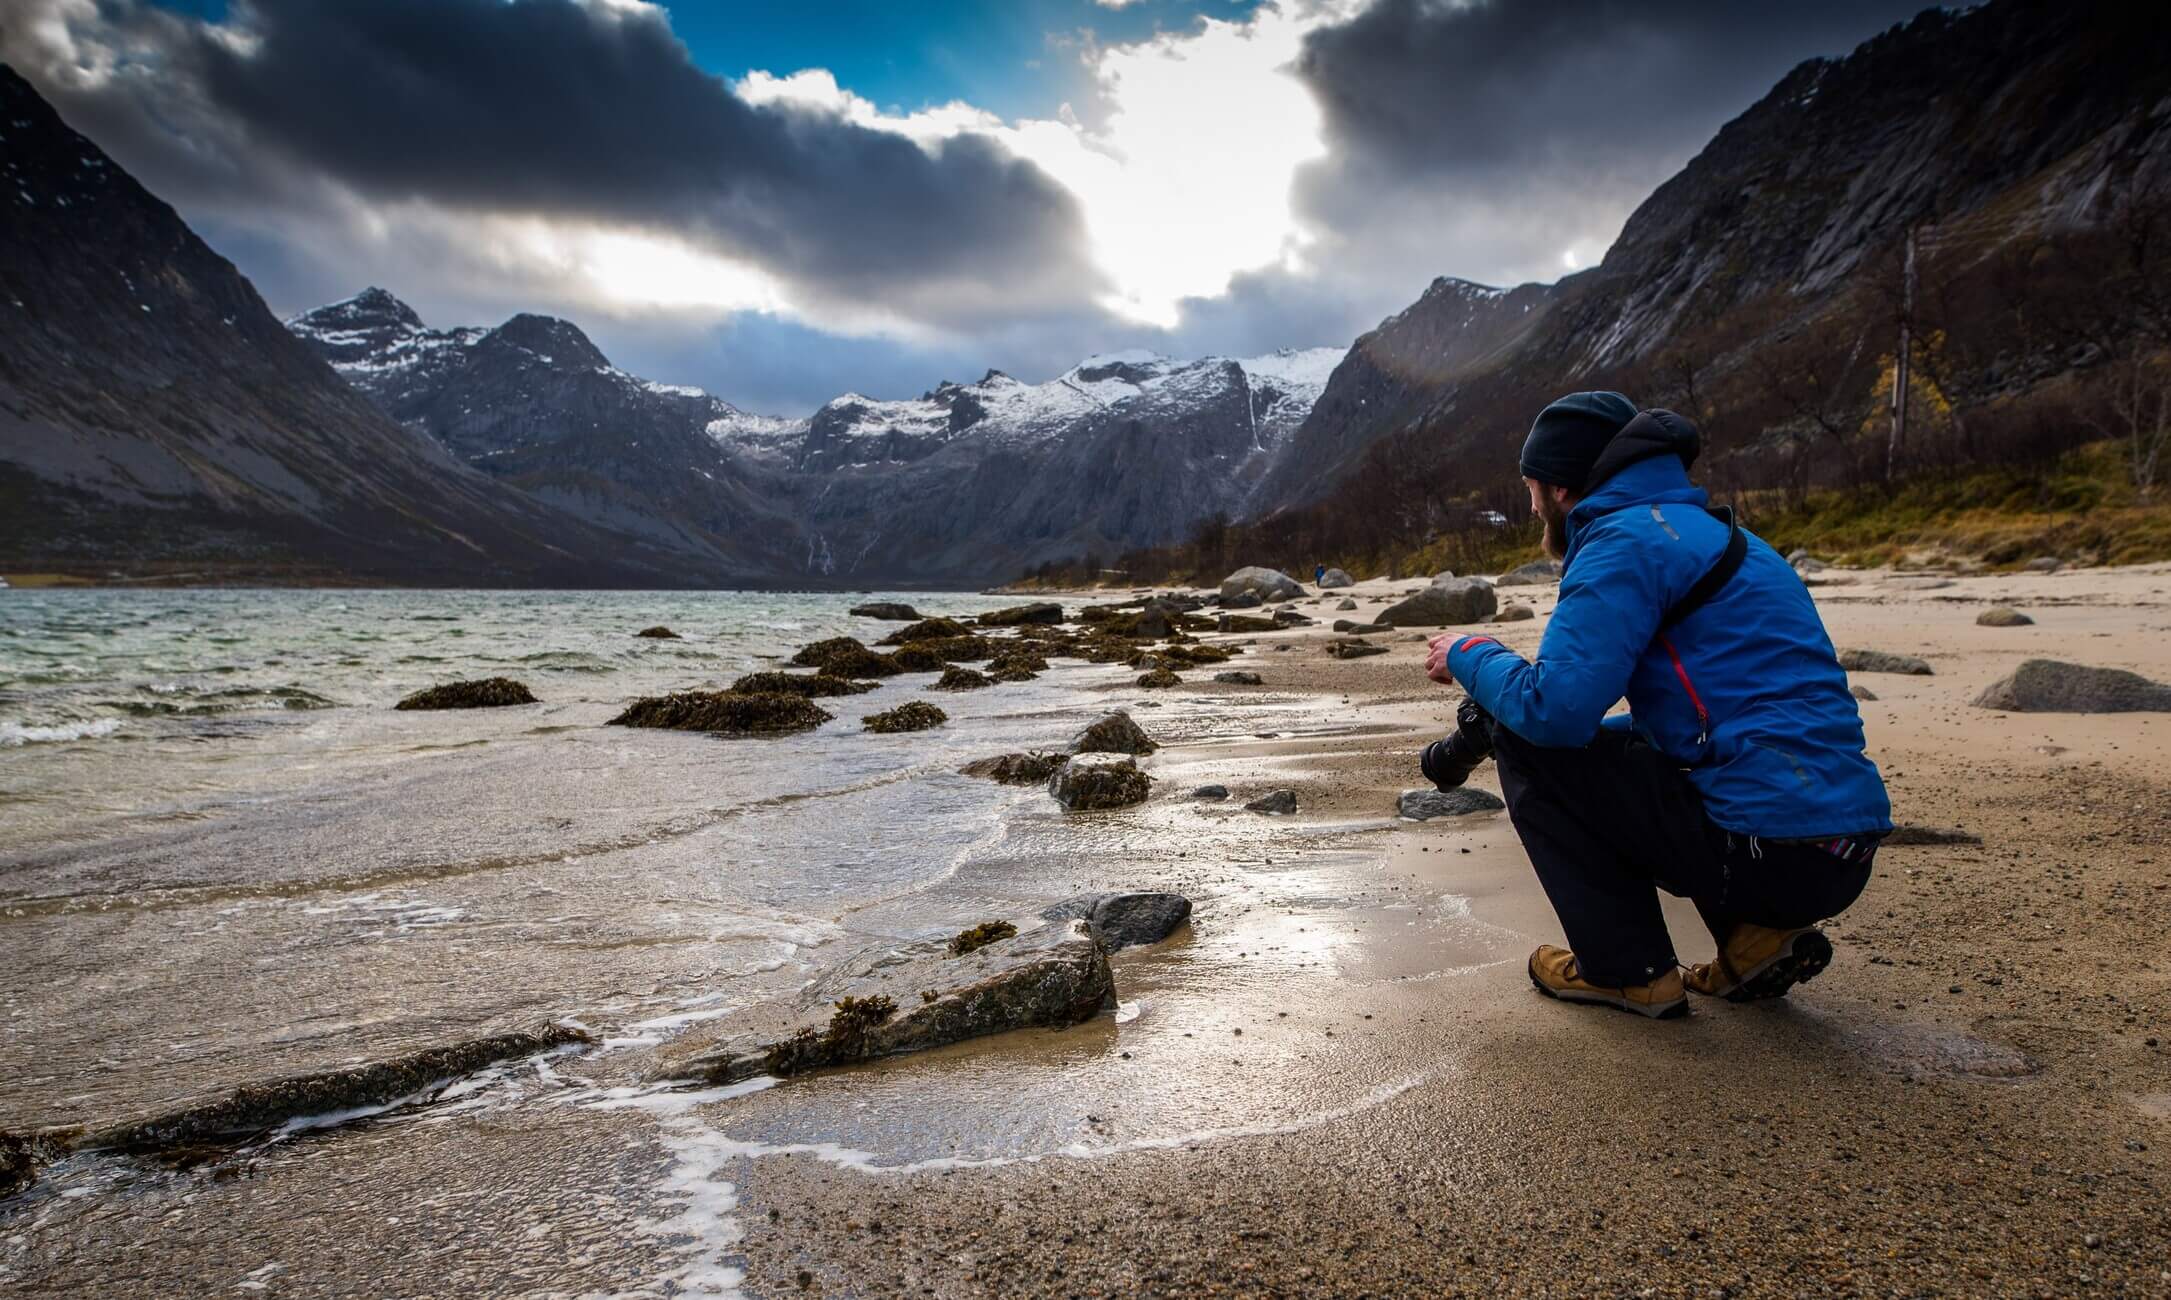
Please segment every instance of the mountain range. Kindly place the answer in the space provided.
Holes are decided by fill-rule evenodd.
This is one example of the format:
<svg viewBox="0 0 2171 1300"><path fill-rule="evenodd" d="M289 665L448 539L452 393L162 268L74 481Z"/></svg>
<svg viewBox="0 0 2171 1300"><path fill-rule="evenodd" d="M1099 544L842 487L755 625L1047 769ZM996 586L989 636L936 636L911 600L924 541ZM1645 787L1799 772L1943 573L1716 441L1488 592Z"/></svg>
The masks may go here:
<svg viewBox="0 0 2171 1300"><path fill-rule="evenodd" d="M520 314L493 328L435 329L379 288L280 324L240 274L7 71L0 70L7 225L0 232L0 568L414 582L874 585L975 585L1050 560L1170 547L1213 519L1235 519L1245 562L1390 555L1471 517L1477 506L1514 507L1513 449L1535 410L1564 390L1613 386L1692 414L1711 435L1701 472L1730 487L1842 480L1875 465L1935 464L1928 444L1885 450L1875 407L1903 311L1934 387L1919 437L1974 420L1939 456L1988 455L1995 427L2077 425L2071 411L2029 406L2036 393L2080 391L2105 348L2052 328L2057 313L2114 301L2071 252L2171 191L2171 69L2159 7L1999 0L1964 11L1929 10L1841 57L1800 64L1637 208L1599 266L1553 283L1499 289L1445 276L1347 349L1183 361L1135 352L1093 357L1041 384L993 372L898 401L845 393L803 419L753 415L709 394L624 373L570 321ZM1899 296L1908 242L1921 246L1921 300Z"/></svg>

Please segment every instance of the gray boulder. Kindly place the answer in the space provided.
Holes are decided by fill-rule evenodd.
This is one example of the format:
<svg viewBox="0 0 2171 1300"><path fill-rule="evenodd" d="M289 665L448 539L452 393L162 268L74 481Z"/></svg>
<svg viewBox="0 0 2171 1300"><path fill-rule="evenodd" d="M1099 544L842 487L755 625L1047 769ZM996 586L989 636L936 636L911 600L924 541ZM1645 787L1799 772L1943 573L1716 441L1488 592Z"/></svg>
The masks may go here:
<svg viewBox="0 0 2171 1300"><path fill-rule="evenodd" d="M1129 807L1142 802L1149 796L1151 780L1128 755L1085 753L1076 756L1050 775L1047 786L1050 795L1067 809L1077 811L1093 811Z"/></svg>
<svg viewBox="0 0 2171 1300"><path fill-rule="evenodd" d="M1044 782L1060 767L1068 761L1068 755L1041 751L1011 753L969 762L959 769L961 774L989 779L1008 785L1032 785Z"/></svg>
<svg viewBox="0 0 2171 1300"><path fill-rule="evenodd" d="M1540 585L1558 583L1562 569L1558 562L1548 559L1541 559L1527 563L1499 576L1497 586L1526 585Z"/></svg>
<svg viewBox="0 0 2171 1300"><path fill-rule="evenodd" d="M1105 952L1083 919L1073 919L990 942L954 957L942 940L865 951L843 967L812 982L796 1006L768 1013L766 1026L751 1032L722 1030L728 1037L689 1034L663 1048L656 1079L696 1079L721 1085L767 1074L786 1076L814 1072L1031 1026L1064 1026L1091 1019L1115 999Z"/></svg>
<svg viewBox="0 0 2171 1300"><path fill-rule="evenodd" d="M1235 570L1220 583L1219 593L1225 606L1235 599L1249 595L1258 597L1262 601L1278 601L1291 599L1308 594L1303 587L1285 573L1269 568L1251 566Z"/></svg>
<svg viewBox="0 0 2171 1300"><path fill-rule="evenodd" d="M1376 619L1380 624L1399 627L1440 627L1489 621L1498 609L1497 595L1491 586L1478 580L1464 578L1435 583L1382 611Z"/></svg>
<svg viewBox="0 0 2171 1300"><path fill-rule="evenodd" d="M1245 805L1246 810L1264 814L1279 815L1295 813L1298 809L1298 800L1293 790L1283 789L1274 791Z"/></svg>
<svg viewBox="0 0 2171 1300"><path fill-rule="evenodd" d="M988 612L979 616L978 623L984 626L1054 625L1064 622L1064 611L1060 605L1052 602L1034 602Z"/></svg>
<svg viewBox="0 0 2171 1300"><path fill-rule="evenodd" d="M1255 686L1263 684L1263 680L1258 673L1245 670L1233 670L1215 673L1212 680L1218 683Z"/></svg>
<svg viewBox="0 0 2171 1300"><path fill-rule="evenodd" d="M1128 947L1154 944L1168 937L1189 918L1193 904L1183 895L1165 892L1112 892L1080 895L1055 904L1041 913L1043 919L1053 922L1083 919L1105 952L1112 953Z"/></svg>
<svg viewBox="0 0 2171 1300"><path fill-rule="evenodd" d="M1535 617L1534 610L1529 606L1518 603L1504 605L1498 612L1495 621L1506 622L1528 621Z"/></svg>
<svg viewBox="0 0 2171 1300"><path fill-rule="evenodd" d="M2041 573L2053 573L2059 571L2063 566L2063 562L2056 557L2048 556L2042 556L2029 561L2024 567L2026 571Z"/></svg>
<svg viewBox="0 0 2171 1300"><path fill-rule="evenodd" d="M1398 816L1408 820L1419 821L1501 810L1505 805L1499 798L1483 790L1466 787L1451 790L1417 789L1405 791L1399 797L1397 807Z"/></svg>
<svg viewBox="0 0 2171 1300"><path fill-rule="evenodd" d="M1319 580L1318 584L1322 590L1328 590L1347 587L1354 585L1354 579L1345 571L1338 568L1329 568Z"/></svg>
<svg viewBox="0 0 2171 1300"><path fill-rule="evenodd" d="M1255 608L1260 606L1265 602L1255 593L1246 593L1230 598L1223 598L1218 602L1223 609L1236 609Z"/></svg>
<svg viewBox="0 0 2171 1300"><path fill-rule="evenodd" d="M1313 625L1315 620L1295 610L1286 608L1275 611L1272 616L1272 622L1278 627L1288 628Z"/></svg>
<svg viewBox="0 0 2171 1300"><path fill-rule="evenodd" d="M1340 612L1353 611L1359 607L1355 599L1344 597L1335 608Z"/></svg>
<svg viewBox="0 0 2171 1300"><path fill-rule="evenodd" d="M848 611L851 615L884 621L915 622L921 619L920 613L911 605L897 602L874 601L854 606Z"/></svg>
<svg viewBox="0 0 2171 1300"><path fill-rule="evenodd" d="M1389 631L1387 625L1378 623L1361 623L1347 619L1335 619L1331 626L1334 632L1342 634Z"/></svg>
<svg viewBox="0 0 2171 1300"><path fill-rule="evenodd" d="M2017 712L2093 713L2171 711L2171 685L2159 684L2130 671L2078 665L2044 659L2031 659L2022 663L2012 674L1988 686L1971 702L1978 707Z"/></svg>
<svg viewBox="0 0 2171 1300"><path fill-rule="evenodd" d="M1979 614L1976 620L1977 625L1989 627L2012 627L2033 625L2034 621L2030 616L2009 607L1994 607Z"/></svg>
<svg viewBox="0 0 2171 1300"><path fill-rule="evenodd" d="M1850 694L1859 701L1873 702L1878 699L1875 693L1868 688L1857 684L1849 686Z"/></svg>
<svg viewBox="0 0 2171 1300"><path fill-rule="evenodd" d="M1070 754L1105 753L1144 755L1153 753L1158 747L1126 711L1119 710L1103 715L1074 736L1068 747Z"/></svg>
<svg viewBox="0 0 2171 1300"><path fill-rule="evenodd" d="M1214 784L1208 784L1199 787L1192 791L1191 797L1197 800L1206 801L1216 801L1225 800L1230 797L1230 793L1226 785Z"/></svg>
<svg viewBox="0 0 2171 1300"><path fill-rule="evenodd" d="M1799 558L1792 561L1794 567L1800 574L1811 574L1823 572L1829 567L1826 563L1812 556L1801 554Z"/></svg>
<svg viewBox="0 0 2171 1300"><path fill-rule="evenodd" d="M1842 649L1838 654L1838 662L1845 671L1915 675L1933 675L1934 670L1926 660L1918 657L1860 648Z"/></svg>

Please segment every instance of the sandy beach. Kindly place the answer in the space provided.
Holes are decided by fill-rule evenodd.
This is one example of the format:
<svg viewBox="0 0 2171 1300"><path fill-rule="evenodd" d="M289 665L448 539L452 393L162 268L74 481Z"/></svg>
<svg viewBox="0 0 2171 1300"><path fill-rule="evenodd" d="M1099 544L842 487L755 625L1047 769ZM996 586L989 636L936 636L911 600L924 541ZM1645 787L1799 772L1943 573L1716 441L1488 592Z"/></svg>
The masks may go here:
<svg viewBox="0 0 2171 1300"><path fill-rule="evenodd" d="M1935 675L1858 674L1868 735L1902 825L1964 832L1980 843L1886 847L1865 897L1829 927L1840 955L1828 972L1781 1003L1698 1003L1689 1020L1664 1024L1542 1001L1524 980L1524 954L1559 933L1503 813L1416 824L1391 820L1397 792L1418 785L1413 749L1441 727L1455 693L1424 680L1422 634L1388 633L1389 654L1343 661L1323 653L1340 595L1367 609L1408 583L1373 582L1299 607L1322 626L1249 639L1264 688L1185 685L1181 693L1263 691L1318 695L1348 731L1174 744L1149 761L1161 802L1215 780L1243 799L1281 786L1297 791L1300 812L1259 822L1260 853L1311 849L1303 879L1247 897L1204 897L1187 937L1115 958L1118 989L1146 1012L1113 1035L1095 1025L960 1048L981 1069L1048 1055L1092 1059L1096 1069L1199 1080L1207 1056L1227 1066L1200 1092L1196 1134L1127 1145L1120 1101L1092 1114L1097 1143L1036 1159L875 1169L817 1149L749 1161L737 1186L751 1290L815 1294L1048 1295L2038 1295L2171 1293L2171 947L2171 717L2004 713L1969 706L1980 687L2036 655L2171 678L2171 567L2002 576L1829 573L1815 592L1835 642L1927 657ZM1245 1124L1243 1099L1389 1061L1401 1072L1352 1102L1294 1124ZM1173 999L1195 967L1228 967L1230 952L1268 967L1332 966L1335 980L1265 977ZM1537 607L1537 620L1486 627L1526 653L1539 643L1552 587L1502 590ZM1415 925L1397 900L1466 897L1470 916L1450 928ZM1132 887L1195 885L1199 865L1147 852ZM1712 947L1686 904L1668 904L1683 960L1705 959ZM1977 627L1978 612L2005 603L2034 616L2028 628ZM853 1070L863 1085L926 1061Z"/></svg>

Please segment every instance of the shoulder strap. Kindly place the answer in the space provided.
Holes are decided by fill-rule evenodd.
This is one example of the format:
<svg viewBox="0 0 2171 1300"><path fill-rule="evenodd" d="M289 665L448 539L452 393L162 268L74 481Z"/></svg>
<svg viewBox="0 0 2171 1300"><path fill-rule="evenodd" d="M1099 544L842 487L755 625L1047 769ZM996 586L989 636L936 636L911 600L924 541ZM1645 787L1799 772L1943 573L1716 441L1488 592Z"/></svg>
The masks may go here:
<svg viewBox="0 0 2171 1300"><path fill-rule="evenodd" d="M1707 512L1725 521L1729 530L1728 540L1720 557L1678 602L1669 608L1661 618L1658 630L1665 632L1712 599L1735 575L1745 558L1747 542L1730 507L1717 507Z"/></svg>

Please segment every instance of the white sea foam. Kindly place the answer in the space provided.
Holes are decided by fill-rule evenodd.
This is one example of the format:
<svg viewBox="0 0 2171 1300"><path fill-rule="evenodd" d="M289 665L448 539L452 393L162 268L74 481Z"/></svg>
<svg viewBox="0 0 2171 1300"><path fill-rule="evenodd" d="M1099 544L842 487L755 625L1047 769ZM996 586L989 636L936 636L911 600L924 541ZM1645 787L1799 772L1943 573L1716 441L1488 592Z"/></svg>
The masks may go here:
<svg viewBox="0 0 2171 1300"><path fill-rule="evenodd" d="M110 735L119 730L122 721L116 719L100 719L92 721L46 726L39 726L0 721L0 747L15 747L41 743L65 742L99 738Z"/></svg>

